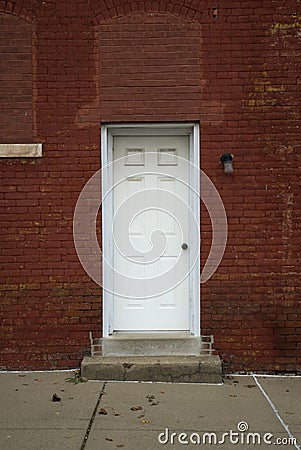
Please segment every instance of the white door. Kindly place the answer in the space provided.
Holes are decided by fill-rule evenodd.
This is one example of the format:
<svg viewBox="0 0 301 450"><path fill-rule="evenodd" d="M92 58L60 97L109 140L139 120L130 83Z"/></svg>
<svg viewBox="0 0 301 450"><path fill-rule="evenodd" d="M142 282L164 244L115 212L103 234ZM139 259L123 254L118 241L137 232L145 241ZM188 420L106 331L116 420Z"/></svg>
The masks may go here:
<svg viewBox="0 0 301 450"><path fill-rule="evenodd" d="M189 330L189 215L187 211L189 207L189 136L174 136L114 136L113 143L113 245L113 262L114 268L113 291L113 331L164 331Z"/></svg>

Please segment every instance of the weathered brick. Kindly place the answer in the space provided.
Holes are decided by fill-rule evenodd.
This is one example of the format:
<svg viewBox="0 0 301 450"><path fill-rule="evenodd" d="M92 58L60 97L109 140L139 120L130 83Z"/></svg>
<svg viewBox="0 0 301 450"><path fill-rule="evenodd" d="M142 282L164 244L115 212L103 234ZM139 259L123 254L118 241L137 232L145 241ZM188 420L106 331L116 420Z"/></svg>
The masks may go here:
<svg viewBox="0 0 301 450"><path fill-rule="evenodd" d="M100 122L132 122L200 120L202 167L215 183L225 204L229 229L227 249L218 271L202 288L202 312L201 333L215 335L215 346L229 370L300 371L300 285L298 269L300 265L300 194L299 190L300 136L297 129L299 117L299 25L294 20L295 2L280 1L230 1L220 5L215 20L207 1L179 1L138 2L123 0L91 1L89 10L86 2L75 0L72 7L57 0L44 7L38 2L18 0L12 2L0 1L0 34L1 50L0 87L1 142L43 142L43 157L40 161L20 160L0 160L1 244L1 292L0 315L5 332L1 337L2 367L45 369L77 366L84 353L89 351L89 331L101 334L101 290L85 275L75 253L72 232L73 212L77 198L84 184L100 165ZM206 261L211 245L211 220L202 208L202 262ZM219 163L220 153L234 152L234 173L230 178L224 174Z"/></svg>

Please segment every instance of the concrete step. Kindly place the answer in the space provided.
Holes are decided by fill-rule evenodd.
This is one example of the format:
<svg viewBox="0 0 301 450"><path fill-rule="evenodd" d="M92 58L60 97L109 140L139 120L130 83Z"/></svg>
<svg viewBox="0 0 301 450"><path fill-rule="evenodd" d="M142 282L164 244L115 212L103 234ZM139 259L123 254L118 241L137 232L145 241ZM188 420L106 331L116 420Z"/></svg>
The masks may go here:
<svg viewBox="0 0 301 450"><path fill-rule="evenodd" d="M215 355L207 356L195 355L189 356L102 356L84 357L81 366L81 375L90 379L107 381L143 381L166 382L205 383L212 383L216 384L222 382L222 371L220 358Z"/></svg>
<svg viewBox="0 0 301 450"><path fill-rule="evenodd" d="M193 336L187 333L160 333L115 333L111 336L106 338L94 339L92 345L92 356L173 356L204 355L208 355L212 354L213 336Z"/></svg>

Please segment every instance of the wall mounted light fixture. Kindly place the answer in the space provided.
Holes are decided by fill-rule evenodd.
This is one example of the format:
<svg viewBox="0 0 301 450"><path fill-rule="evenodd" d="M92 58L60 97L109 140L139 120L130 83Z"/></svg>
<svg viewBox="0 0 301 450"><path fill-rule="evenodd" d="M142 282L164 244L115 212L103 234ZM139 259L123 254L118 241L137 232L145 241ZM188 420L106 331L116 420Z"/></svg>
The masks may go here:
<svg viewBox="0 0 301 450"><path fill-rule="evenodd" d="M224 171L226 174L230 174L234 171L233 166L233 160L234 156L233 154L225 153L221 155L220 160L223 165L224 169Z"/></svg>

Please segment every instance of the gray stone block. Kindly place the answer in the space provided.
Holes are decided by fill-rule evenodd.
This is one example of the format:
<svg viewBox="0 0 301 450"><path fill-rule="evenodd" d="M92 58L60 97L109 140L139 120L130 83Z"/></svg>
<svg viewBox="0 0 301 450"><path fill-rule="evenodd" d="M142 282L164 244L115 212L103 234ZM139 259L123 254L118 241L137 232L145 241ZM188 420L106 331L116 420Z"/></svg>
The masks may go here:
<svg viewBox="0 0 301 450"><path fill-rule="evenodd" d="M211 356L192 356L122 356L118 357L114 356L105 356L85 357L82 363L81 368L82 375L89 379L117 381L142 381L165 382L204 383L222 383L222 375L221 362L219 357L215 355Z"/></svg>

